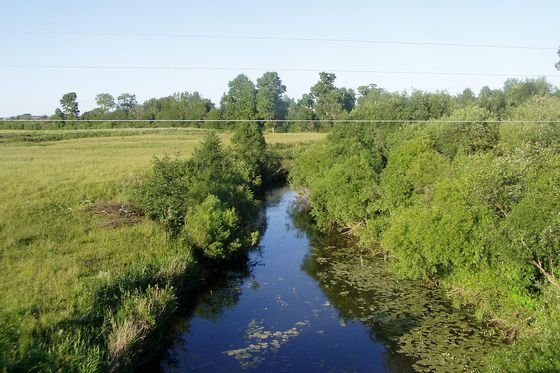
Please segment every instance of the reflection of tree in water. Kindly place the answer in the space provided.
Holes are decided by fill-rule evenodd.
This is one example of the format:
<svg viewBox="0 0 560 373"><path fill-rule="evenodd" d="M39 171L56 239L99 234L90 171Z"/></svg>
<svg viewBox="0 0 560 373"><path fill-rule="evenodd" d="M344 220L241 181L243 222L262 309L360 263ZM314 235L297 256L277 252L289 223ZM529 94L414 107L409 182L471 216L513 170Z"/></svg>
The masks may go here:
<svg viewBox="0 0 560 373"><path fill-rule="evenodd" d="M181 306L182 317L177 323L175 329L178 333L172 337L171 344L178 346L187 347L182 336L189 333L192 319L197 317L213 321L219 320L222 316L226 309L235 307L239 300L242 293L242 285L252 274L254 267L260 263L256 260L248 260L248 258L239 258L230 270L225 272L218 269L211 270L207 275L208 279L203 287L192 293L183 295L186 300ZM178 366L179 362L174 355L167 355L167 365L171 367ZM143 366L143 370L149 371L152 370L156 371L159 367ZM260 248L255 248L257 253Z"/></svg>
<svg viewBox="0 0 560 373"><path fill-rule="evenodd" d="M180 304L180 311L181 315L175 326L177 334L173 336L170 344L177 345L184 345L184 340L181 336L189 333L191 320L196 317L214 321L221 318L226 309L235 307L239 301L242 291L242 286L245 281L252 276L253 270L256 266L261 265L260 261L262 257L262 247L258 246L224 265L229 269L225 271L223 266L213 266L211 262L201 265L205 267L204 284L181 296L183 300ZM258 228L261 233L265 231L267 226L265 215L266 206L263 202L259 213L250 226L252 230ZM170 367L179 362L172 356L167 356L167 362ZM258 283L253 279L252 286L258 287ZM154 367L145 365L149 370ZM197 259L205 262L204 258Z"/></svg>
<svg viewBox="0 0 560 373"><path fill-rule="evenodd" d="M374 256L371 252L358 249L340 235L325 235L314 229L312 219L306 214L292 212L292 219L295 226L306 232L312 248L302 264L302 270L315 279L331 303L338 310L342 325L348 320L358 321L367 327L372 339L383 342L387 346L386 367L393 371L409 371L411 366L418 371L437 371L478 370L481 366L485 354L497 345L497 338L492 338L486 335L489 331L464 312L454 309L443 291L426 286L420 282L397 278L387 270L387 263L381 258Z"/></svg>

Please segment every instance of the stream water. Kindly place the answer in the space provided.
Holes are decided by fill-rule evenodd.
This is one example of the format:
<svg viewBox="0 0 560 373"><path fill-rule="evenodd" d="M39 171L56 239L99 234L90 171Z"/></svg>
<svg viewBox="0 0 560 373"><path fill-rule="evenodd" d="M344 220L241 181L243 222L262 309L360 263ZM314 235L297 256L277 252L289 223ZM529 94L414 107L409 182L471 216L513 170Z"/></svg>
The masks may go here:
<svg viewBox="0 0 560 373"><path fill-rule="evenodd" d="M452 307L444 292L424 285L420 282L399 279L389 272L383 259L358 250L340 238L322 235L315 231L305 216L294 212L295 194L286 188L271 191L266 198L266 227L259 246L250 256L250 268L245 271L232 271L218 284L213 284L197 302L191 315L187 315L182 331L160 366L163 371L210 372L256 371L263 372L381 372L436 371L479 371L485 354L498 344L497 337L466 313Z"/></svg>

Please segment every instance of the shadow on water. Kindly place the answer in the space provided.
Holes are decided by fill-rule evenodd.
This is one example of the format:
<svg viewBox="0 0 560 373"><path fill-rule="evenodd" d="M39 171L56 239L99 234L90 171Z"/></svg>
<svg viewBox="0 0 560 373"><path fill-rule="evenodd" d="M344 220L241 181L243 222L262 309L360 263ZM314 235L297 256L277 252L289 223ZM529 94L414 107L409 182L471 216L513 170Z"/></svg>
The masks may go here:
<svg viewBox="0 0 560 373"><path fill-rule="evenodd" d="M325 235L316 231L307 215L298 213L294 208L295 194L287 189L276 189L267 194L266 213L266 229L257 249L251 253L248 261L220 276L214 276L202 292L190 297L189 305L182 310L183 318L175 329L175 343L159 367L164 371L230 372L247 370L262 371L404 372L415 371L478 371L485 352L495 346L496 341L485 335L486 329L466 313L453 309L443 291L426 287L420 282L398 279L389 272L383 259L357 249L339 235Z"/></svg>
<svg viewBox="0 0 560 373"><path fill-rule="evenodd" d="M481 369L485 354L500 344L493 331L466 312L453 307L445 292L421 282L399 278L388 271L388 263L381 257L356 247L346 238L340 235L326 235L316 230L309 215L292 210L292 218L296 227L307 233L312 248L302 263L301 269L315 279L328 299L339 312L342 320L352 320L360 322L370 330L372 340L382 340L387 345L388 367L394 371L402 371L402 365L393 363L401 361L403 355L408 357L413 371L477 371Z"/></svg>

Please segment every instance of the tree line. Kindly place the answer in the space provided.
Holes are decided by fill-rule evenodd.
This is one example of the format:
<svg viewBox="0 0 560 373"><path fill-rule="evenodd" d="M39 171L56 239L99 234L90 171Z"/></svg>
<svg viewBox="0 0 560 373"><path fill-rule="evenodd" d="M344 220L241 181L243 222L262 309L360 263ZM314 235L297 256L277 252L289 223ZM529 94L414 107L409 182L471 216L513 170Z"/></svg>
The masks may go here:
<svg viewBox="0 0 560 373"><path fill-rule="evenodd" d="M60 99L60 105L50 117L53 121L49 123L32 122L36 118L26 114L8 119L28 119L30 122L2 122L5 128L67 128L149 126L192 126L214 128L227 128L237 121L244 120L260 121L269 131L318 131L331 129L334 121L347 120L428 120L446 117L456 109L474 106L485 109L498 120L507 118L511 110L535 96L560 95L558 89L542 78L521 80L508 78L501 89L492 89L485 85L476 95L469 87L459 94L453 95L445 91L428 92L419 90L392 92L373 84L361 86L356 89L335 86L336 77L334 73L320 72L318 81L298 100L286 96L286 88L277 72L266 72L253 83L246 75L240 74L228 83L228 88L217 105L197 92L179 92L165 97L153 98L140 104L133 93L123 93L115 97L108 93L101 93L96 96L97 108L81 113L76 92L69 92ZM101 123L78 122L83 119L106 121ZM177 120L177 122L158 123L154 120ZM146 122L126 122L127 118Z"/></svg>

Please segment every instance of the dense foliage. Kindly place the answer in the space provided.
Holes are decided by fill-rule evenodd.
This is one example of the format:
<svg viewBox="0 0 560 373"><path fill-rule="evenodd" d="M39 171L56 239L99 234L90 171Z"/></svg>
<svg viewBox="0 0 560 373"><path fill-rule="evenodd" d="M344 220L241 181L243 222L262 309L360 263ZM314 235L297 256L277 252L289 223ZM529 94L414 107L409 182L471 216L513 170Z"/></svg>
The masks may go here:
<svg viewBox="0 0 560 373"><path fill-rule="evenodd" d="M543 78L522 80L508 79L501 89L492 89L487 86L482 87L477 96L469 87L459 94L453 95L445 91L427 92L417 90L398 92L390 92L374 84L360 86L356 90L335 86L336 74L321 71L318 81L299 99L290 98L285 94L286 88L277 72L265 72L255 83L246 75L240 74L228 83L228 88L217 105L197 92L178 92L166 97L153 98L139 104L134 94L123 93L115 97L108 93L101 93L96 96L97 108L80 114L77 94L73 92L65 94L60 101L61 107L56 109L53 116L34 116L27 114L3 119L2 128L23 129L145 127L174 127L181 126L215 128L233 128L245 120L257 121L269 131L330 131L336 121L355 120L418 121L446 118L450 120L462 120L465 114L477 110L479 117L501 120L510 118L516 110L535 97L545 98L559 95L559 91ZM466 109L462 114L458 109Z"/></svg>
<svg viewBox="0 0 560 373"><path fill-rule="evenodd" d="M297 159L291 175L293 185L305 189L312 208L311 212L319 227L326 229L348 230L355 235L363 246L378 250L392 257L391 266L400 275L434 281L451 289L458 301L475 304L479 316L492 319L504 329L504 337L510 339L520 336L520 343L528 352L508 365L511 371L551 371L559 368L558 337L547 330L557 330L558 298L560 289L556 276L560 269L560 145L556 120L560 106L560 99L547 94L551 90L541 81L522 83L509 80L501 94L506 105L497 110L493 105L469 104L446 113L442 120L425 123L375 125L367 124L342 125L330 134L325 142L314 146ZM491 359L496 368L519 350L515 348ZM497 123L493 120L500 117L518 121L540 119L552 123ZM462 122L448 122L449 117ZM375 115L377 108L366 115ZM425 118L431 117L427 109Z"/></svg>
<svg viewBox="0 0 560 373"><path fill-rule="evenodd" d="M239 125L232 138L232 148L224 149L216 133L209 132L190 158L184 159L167 157L154 159L151 170L138 186L136 195L139 203L149 217L159 222L174 236L193 246L209 259L230 259L243 247L254 246L258 233L254 224L258 206L253 193L260 191L263 186L272 179L269 171L273 169L273 158L268 155L266 143L261 128L254 124Z"/></svg>

